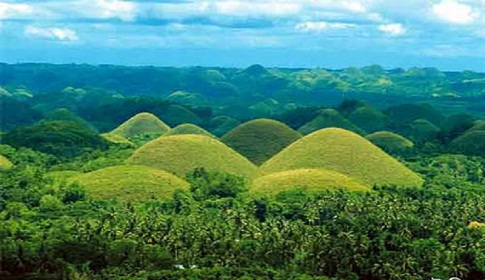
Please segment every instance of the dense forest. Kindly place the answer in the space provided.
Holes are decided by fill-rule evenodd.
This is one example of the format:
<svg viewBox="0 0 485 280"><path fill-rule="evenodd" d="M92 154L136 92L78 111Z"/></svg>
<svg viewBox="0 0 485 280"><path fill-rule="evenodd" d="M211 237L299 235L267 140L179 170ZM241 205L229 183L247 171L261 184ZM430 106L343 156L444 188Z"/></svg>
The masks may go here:
<svg viewBox="0 0 485 280"><path fill-rule="evenodd" d="M245 69L193 67L189 68L30 64L0 65L0 279L320 279L325 280L376 279L485 279L485 73L465 72L443 72L434 68L386 69L376 66L335 70L266 68L257 64Z"/></svg>

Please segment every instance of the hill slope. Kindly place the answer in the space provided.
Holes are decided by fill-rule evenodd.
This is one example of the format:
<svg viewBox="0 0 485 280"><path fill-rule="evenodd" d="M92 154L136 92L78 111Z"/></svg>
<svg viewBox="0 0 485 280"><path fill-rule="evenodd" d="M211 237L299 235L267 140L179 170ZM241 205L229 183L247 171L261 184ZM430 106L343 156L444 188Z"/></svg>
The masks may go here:
<svg viewBox="0 0 485 280"><path fill-rule="evenodd" d="M120 135L128 139L130 139L140 135L146 134L161 135L166 132L171 128L153 114L149 113L139 113L126 121L122 124L109 133Z"/></svg>
<svg viewBox="0 0 485 280"><path fill-rule="evenodd" d="M301 134L282 123L271 119L256 119L242 124L232 130L222 137L222 142L223 142L250 160L257 165L261 164L290 144L302 137Z"/></svg>
<svg viewBox="0 0 485 280"><path fill-rule="evenodd" d="M74 176L69 179L70 182L75 182L85 187L86 191L92 196L96 198L103 199L117 198L123 201L138 202L143 202L153 198L158 199L166 199L170 198L176 189L189 189L188 183L181 179L167 172L144 166L130 165L122 165L102 169L88 173Z"/></svg>
<svg viewBox="0 0 485 280"><path fill-rule="evenodd" d="M388 131L379 131L366 136L365 138L371 142L385 151L391 154L400 154L405 153L414 147L414 143L402 136Z"/></svg>
<svg viewBox="0 0 485 280"><path fill-rule="evenodd" d="M306 192L321 192L327 190L347 189L353 191L367 191L371 189L363 185L354 179L337 172L321 169L297 169L270 174L256 179L252 183L250 187L250 192L258 194L274 195L280 192L290 190L302 190Z"/></svg>
<svg viewBox="0 0 485 280"><path fill-rule="evenodd" d="M263 174L269 174L287 170L291 170L305 168L319 168L335 171L356 179L368 185L386 185L409 186L416 187L421 185L423 181L419 176L364 138L352 132L337 128L328 128L310 134L292 144L263 164L260 169Z"/></svg>
<svg viewBox="0 0 485 280"><path fill-rule="evenodd" d="M337 110L331 109L323 109L318 112L318 116L311 121L299 128L297 131L305 135L321 129L332 127L336 127L345 129L353 131L360 134L364 134L364 132L339 113Z"/></svg>
<svg viewBox="0 0 485 280"><path fill-rule="evenodd" d="M194 169L200 167L211 170L251 177L257 172L257 168L248 160L221 142L211 137L200 135L173 135L175 136L161 137L150 142L137 149L133 155L126 162L133 164L145 165L167 171L183 177Z"/></svg>
<svg viewBox="0 0 485 280"><path fill-rule="evenodd" d="M175 127L163 134L164 137L167 136L177 135L190 134L204 135L207 136L214 137L213 135L204 129L196 125L187 123L186 124L182 124Z"/></svg>

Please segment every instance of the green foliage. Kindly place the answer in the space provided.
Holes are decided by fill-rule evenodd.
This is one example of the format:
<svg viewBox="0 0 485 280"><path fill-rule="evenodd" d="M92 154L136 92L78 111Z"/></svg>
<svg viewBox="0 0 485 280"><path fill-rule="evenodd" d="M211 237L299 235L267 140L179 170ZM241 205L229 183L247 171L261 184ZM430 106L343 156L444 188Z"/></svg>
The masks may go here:
<svg viewBox="0 0 485 280"><path fill-rule="evenodd" d="M0 154L0 171L5 170L6 170L10 169L13 165L11 161L9 160L4 156Z"/></svg>
<svg viewBox="0 0 485 280"><path fill-rule="evenodd" d="M280 122L268 119L257 119L240 125L224 135L220 140L250 160L257 165L261 164L289 145L302 137L300 133L297 132Z"/></svg>
<svg viewBox="0 0 485 280"><path fill-rule="evenodd" d="M17 128L7 134L2 138L5 143L15 147L27 147L45 153L51 154L62 159L71 159L83 153L97 149L106 149L108 145L105 140L100 137L89 128L72 121L42 121L32 126Z"/></svg>
<svg viewBox="0 0 485 280"><path fill-rule="evenodd" d="M140 147L126 162L130 164L135 164L144 165L170 172L182 177L196 168L202 167L210 171L216 171L240 175L251 178L257 172L256 167L248 160L225 145L212 137L200 135L174 135L176 136L161 137Z"/></svg>
<svg viewBox="0 0 485 280"><path fill-rule="evenodd" d="M485 130L472 130L465 133L454 140L450 144L450 150L455 152L462 153L468 155L477 155L481 156L485 155Z"/></svg>
<svg viewBox="0 0 485 280"><path fill-rule="evenodd" d="M208 172L202 168L198 168L187 175L186 179L190 185L190 190L194 195L195 198L201 201L208 199L219 198L234 198L241 192L247 191L245 178L234 175L217 172Z"/></svg>
<svg viewBox="0 0 485 280"><path fill-rule="evenodd" d="M361 107L351 112L348 116L349 121L351 122L368 133L370 133L385 129L389 126L389 118L385 114L378 110L368 106L364 106L366 107Z"/></svg>
<svg viewBox="0 0 485 280"><path fill-rule="evenodd" d="M262 174L269 174L287 170L304 169L325 169L341 173L359 181L369 186L378 185L393 185L405 187L418 187L422 185L422 179L402 164L362 137L352 132L336 128L328 128L313 133L302 138L285 149L263 164L260 169Z"/></svg>

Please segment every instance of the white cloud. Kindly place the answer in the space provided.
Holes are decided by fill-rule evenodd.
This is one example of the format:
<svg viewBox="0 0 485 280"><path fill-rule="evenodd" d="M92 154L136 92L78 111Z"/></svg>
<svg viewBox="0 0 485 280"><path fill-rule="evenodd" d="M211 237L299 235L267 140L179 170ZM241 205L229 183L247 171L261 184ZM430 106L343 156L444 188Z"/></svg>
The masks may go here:
<svg viewBox="0 0 485 280"><path fill-rule="evenodd" d="M2 3L0 3L0 4L0 20L2 19L6 19L25 16L33 13L33 9L32 6L25 4Z"/></svg>
<svg viewBox="0 0 485 280"><path fill-rule="evenodd" d="M384 25L379 25L378 29L383 32L386 33L390 34L392 36L398 36L402 35L406 33L406 30L402 24L388 24Z"/></svg>
<svg viewBox="0 0 485 280"><path fill-rule="evenodd" d="M432 10L435 15L440 19L451 23L462 24L472 23L480 14L471 7L471 6L464 4L451 0L444 0L432 6Z"/></svg>
<svg viewBox="0 0 485 280"><path fill-rule="evenodd" d="M84 18L107 19L119 19L123 21L132 21L135 19L137 11L137 6L135 3L131 2L115 0L79 0L71 3L68 7L66 11L70 16L74 16L79 15Z"/></svg>
<svg viewBox="0 0 485 280"><path fill-rule="evenodd" d="M252 16L259 15L282 16L289 15L298 13L302 9L301 5L294 3L283 1L274 1L257 2L243 1L222 1L214 3L215 10L218 14L236 16Z"/></svg>
<svg viewBox="0 0 485 280"><path fill-rule="evenodd" d="M41 28L33 26L27 26L24 31L27 36L47 39L56 40L67 42L74 41L78 41L79 39L75 31L71 29L67 28Z"/></svg>
<svg viewBox="0 0 485 280"><path fill-rule="evenodd" d="M330 23L323 21L309 21L307 22L303 22L296 25L295 28L296 30L308 32L321 32L330 29L343 29L353 27L356 25L344 23Z"/></svg>

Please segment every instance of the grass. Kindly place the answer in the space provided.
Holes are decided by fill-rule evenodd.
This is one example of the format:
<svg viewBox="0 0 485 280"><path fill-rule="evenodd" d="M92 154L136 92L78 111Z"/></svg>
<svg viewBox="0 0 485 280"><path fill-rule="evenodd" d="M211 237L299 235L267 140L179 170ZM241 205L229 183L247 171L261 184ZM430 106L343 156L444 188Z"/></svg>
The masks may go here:
<svg viewBox="0 0 485 280"><path fill-rule="evenodd" d="M128 120L109 133L112 134L119 135L124 137L129 140L136 137L140 135L149 134L161 135L167 132L171 128L152 113L139 113Z"/></svg>
<svg viewBox="0 0 485 280"><path fill-rule="evenodd" d="M176 135L191 134L203 135L207 136L214 137L213 135L204 129L196 125L185 123L187 124L182 124L175 127L171 129L162 136L169 136Z"/></svg>
<svg viewBox="0 0 485 280"><path fill-rule="evenodd" d="M367 141L368 140L385 151L391 154L401 154L405 153L409 151L414 147L414 143L406 138L400 135L387 131L379 131L366 136Z"/></svg>
<svg viewBox="0 0 485 280"><path fill-rule="evenodd" d="M301 190L307 192L320 192L328 190L333 190L344 189L354 191L367 191L372 190L367 186L365 186L354 179L337 172L321 169L299 169L295 170L284 171L267 175L254 180L250 186L250 192L253 193L273 196L283 191L294 190Z"/></svg>
<svg viewBox="0 0 485 280"><path fill-rule="evenodd" d="M88 194L95 198L102 199L107 199L116 198L121 201L138 202L143 202L152 199L169 199L176 189L189 189L188 183L170 173L160 170L144 166L130 165L121 165L119 166L110 167L87 173L78 175L70 178L70 182L77 183L85 188Z"/></svg>
<svg viewBox="0 0 485 280"><path fill-rule="evenodd" d="M161 137L150 142L137 149L133 155L127 161L126 163L144 165L170 172L182 177L196 168L201 167L210 170L250 177L254 176L258 169L247 159L216 139L207 136L199 135L173 135L175 136Z"/></svg>
<svg viewBox="0 0 485 280"><path fill-rule="evenodd" d="M57 182L61 182L66 181L70 178L77 175L82 174L79 172L70 170L66 170L64 171L53 171L46 174L46 177L51 179Z"/></svg>
<svg viewBox="0 0 485 280"><path fill-rule="evenodd" d="M301 134L282 123L274 120L266 119L258 119L247 122L236 127L221 138L223 142L244 156L257 165L261 164L292 143L302 137Z"/></svg>
<svg viewBox="0 0 485 280"><path fill-rule="evenodd" d="M422 185L423 181L418 175L414 173L398 161L364 138L352 132L337 128L328 128L313 133L302 138L280 152L261 166L260 171L263 174L269 174L289 170L315 168L336 171L355 179L369 186L378 185L393 185L407 187L418 187Z"/></svg>
<svg viewBox="0 0 485 280"><path fill-rule="evenodd" d="M172 127L175 126L185 123L199 124L203 121L200 118L191 111L183 106L179 105L171 105L163 112L162 112L160 116L162 120L163 120Z"/></svg>
<svg viewBox="0 0 485 280"><path fill-rule="evenodd" d="M12 166L13 168L13 166L12 162L2 155L0 155L0 170L7 170L11 168Z"/></svg>
<svg viewBox="0 0 485 280"><path fill-rule="evenodd" d="M299 128L298 131L302 134L306 135L318 130L331 127L336 127L345 129L353 131L360 134L366 134L362 130L352 123L342 115L336 110L332 109L323 109L318 112L318 116L311 121Z"/></svg>

